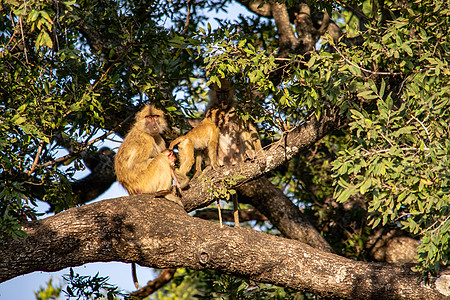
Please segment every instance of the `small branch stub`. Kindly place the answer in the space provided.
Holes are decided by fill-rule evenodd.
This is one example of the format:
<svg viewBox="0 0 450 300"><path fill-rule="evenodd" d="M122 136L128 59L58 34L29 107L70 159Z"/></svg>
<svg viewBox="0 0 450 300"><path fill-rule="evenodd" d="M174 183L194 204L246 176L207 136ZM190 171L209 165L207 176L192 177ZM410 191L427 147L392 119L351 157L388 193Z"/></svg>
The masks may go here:
<svg viewBox="0 0 450 300"><path fill-rule="evenodd" d="M200 264L205 265L209 262L209 254L203 251L201 252L200 252L199 256L199 260Z"/></svg>

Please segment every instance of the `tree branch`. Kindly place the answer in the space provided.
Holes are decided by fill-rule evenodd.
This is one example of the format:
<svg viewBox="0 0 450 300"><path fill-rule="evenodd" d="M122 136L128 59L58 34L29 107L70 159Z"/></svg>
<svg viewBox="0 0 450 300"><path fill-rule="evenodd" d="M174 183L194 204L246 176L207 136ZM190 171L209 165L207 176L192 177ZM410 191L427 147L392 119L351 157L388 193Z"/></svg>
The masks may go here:
<svg viewBox="0 0 450 300"><path fill-rule="evenodd" d="M114 169L114 157L115 153L107 147L103 147L97 152L84 158L85 165L91 170L91 174L79 180L72 183L72 189L77 197L76 204L83 204L96 198L104 192L116 181L116 177Z"/></svg>
<svg viewBox="0 0 450 300"><path fill-rule="evenodd" d="M182 200L186 210L191 211L208 205L214 201L214 196L207 190L217 190L221 188L230 188L226 181L234 176L239 175L235 182L234 186L244 183L259 177L283 164L301 151L311 146L333 130L340 128L347 123L344 115L340 114L338 107L332 107L324 110L319 120L313 114L307 122L294 128L279 141L272 144L268 150L259 152L257 158L252 161L247 161L234 166L222 167L217 170L205 169L202 178L194 178L190 183L190 188L182 193Z"/></svg>
<svg viewBox="0 0 450 300"><path fill-rule="evenodd" d="M211 269L236 276L310 292L320 296L359 299L444 299L446 290L440 286L450 275L443 275L437 280L433 277L430 287L422 283L419 274L412 272L409 265L359 262L315 249L299 242L240 227L232 228L189 216L181 207L167 200L144 195L110 199L67 210L54 216L27 224L24 229L28 234L28 238L21 240L5 239L0 246L0 282L34 271L54 271L91 262L112 261L135 262L145 266L159 268L171 268L184 267L198 270Z"/></svg>
<svg viewBox="0 0 450 300"><path fill-rule="evenodd" d="M166 269L162 270L158 277L154 280L148 282L146 286L141 288L138 290L130 294L131 297L135 297L143 299L156 291L162 287L170 281L171 281L177 269L171 268Z"/></svg>
<svg viewBox="0 0 450 300"><path fill-rule="evenodd" d="M275 186L266 178L263 177L244 184L239 189L250 202L269 219L271 223L279 229L286 237L300 241L320 250L328 252L333 252L332 248L311 223L309 222L296 205L295 205L284 195L282 191Z"/></svg>
<svg viewBox="0 0 450 300"><path fill-rule="evenodd" d="M290 54L295 53L298 46L299 46L299 42L295 36L292 26L290 22L289 15L285 4L277 3L272 3L272 15L275 21L279 34L279 42L280 50L279 57L286 57Z"/></svg>
<svg viewBox="0 0 450 300"><path fill-rule="evenodd" d="M243 5L250 11L260 16L265 17L271 17L272 15L272 6L270 3L266 2L262 4L262 1L256 0L258 1L244 0L238 0L239 3Z"/></svg>
<svg viewBox="0 0 450 300"><path fill-rule="evenodd" d="M255 209L240 209L239 212L239 219L241 222L245 222L254 220L259 221L267 221L268 219L261 213ZM197 210L194 216L200 218L207 220L219 220L218 214L218 210L215 208L206 208L208 209ZM228 222L234 222L233 210L223 209L221 211L223 221Z"/></svg>

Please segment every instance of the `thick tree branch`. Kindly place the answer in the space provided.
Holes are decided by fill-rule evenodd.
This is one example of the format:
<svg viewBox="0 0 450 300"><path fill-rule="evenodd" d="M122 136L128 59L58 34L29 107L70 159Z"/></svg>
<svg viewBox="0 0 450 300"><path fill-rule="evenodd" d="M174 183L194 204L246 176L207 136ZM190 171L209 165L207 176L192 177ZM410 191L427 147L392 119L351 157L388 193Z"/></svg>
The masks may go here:
<svg viewBox="0 0 450 300"><path fill-rule="evenodd" d="M278 3L274 3L272 6L272 15L275 21L278 30L279 36L279 42L280 50L279 57L286 57L290 54L298 52L296 50L299 45L299 42L295 36L292 26L290 22L289 16L286 5Z"/></svg>
<svg viewBox="0 0 450 300"><path fill-rule="evenodd" d="M287 237L298 240L320 250L328 252L333 252L331 247L312 224L306 219L297 206L292 203L283 193L282 191L275 186L266 178L263 177L244 184L239 189L244 196L260 211Z"/></svg>
<svg viewBox="0 0 450 300"><path fill-rule="evenodd" d="M266 2L262 4L262 1L241 0L238 0L239 3L243 5L250 11L260 16L265 17L271 17L272 15L272 5L268 2Z"/></svg>
<svg viewBox="0 0 450 300"><path fill-rule="evenodd" d="M89 262L112 261L135 262L149 267L162 268L185 267L198 270L209 269L254 280L311 292L319 296L336 297L355 299L444 299L445 295L438 291L447 292L440 285L448 278L444 274L428 286L422 283L419 274L412 272L409 265L359 262L315 249L297 241L282 238L240 227L233 228L226 226L222 228L217 224L189 216L180 206L164 199L153 198L147 194L130 197L110 199L71 209L51 217L30 223L24 228L28 235L26 239L20 240L6 239L0 246L0 282L34 271L54 271L71 266L78 266Z"/></svg>
<svg viewBox="0 0 450 300"><path fill-rule="evenodd" d="M84 158L85 165L91 170L91 174L82 179L72 183L72 189L77 197L76 203L79 204L85 203L96 198L108 189L116 180L114 169L114 152L105 146L99 150L99 151Z"/></svg>
<svg viewBox="0 0 450 300"><path fill-rule="evenodd" d="M255 209L240 209L239 212L239 218L240 222L245 222L254 220L259 221L264 221L269 220L261 213ZM194 216L200 218L207 220L219 220L218 214L218 210L215 208L206 208L208 209L197 210ZM233 210L223 209L221 211L222 216L222 220L226 222L234 222Z"/></svg>
<svg viewBox="0 0 450 300"><path fill-rule="evenodd" d="M327 134L334 130L342 127L346 122L345 116L341 115L338 107L324 109L319 120L313 114L306 123L293 128L289 133L283 136L281 140L272 144L268 150L260 152L255 160L244 162L234 166L222 167L217 170L207 169L203 172L202 178L197 178L190 181L190 188L182 193L183 203L187 211L191 211L195 209L207 206L214 201L214 196L208 191L220 188L229 188L225 181L237 175L240 177L235 180L235 186L251 180L257 178L274 169L290 159L301 151L309 147L318 141Z"/></svg>

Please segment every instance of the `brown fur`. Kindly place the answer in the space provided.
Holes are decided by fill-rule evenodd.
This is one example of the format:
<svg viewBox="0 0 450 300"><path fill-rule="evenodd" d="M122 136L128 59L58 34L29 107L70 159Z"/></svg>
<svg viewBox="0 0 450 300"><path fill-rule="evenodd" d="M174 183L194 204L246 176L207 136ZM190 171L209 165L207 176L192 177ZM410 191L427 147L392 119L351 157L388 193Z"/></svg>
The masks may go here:
<svg viewBox="0 0 450 300"><path fill-rule="evenodd" d="M172 187L172 171L171 162L168 156L169 150L165 150L156 156L149 160L145 170L142 170L141 175L136 177L132 184L125 181L121 183L129 193L131 195L135 194L154 193L162 191L170 191Z"/></svg>
<svg viewBox="0 0 450 300"><path fill-rule="evenodd" d="M225 79L221 79L221 84L220 88L216 83L211 84L209 94L210 101L206 109L219 109L217 116L217 125L219 128L219 135L217 161L219 165L233 165L241 161L248 159L254 159L256 156L256 152L262 149L258 133L253 124L249 121L242 120L238 115L235 108L236 104L234 97L235 90L232 81Z"/></svg>
<svg viewBox="0 0 450 300"><path fill-rule="evenodd" d="M236 108L236 102L234 99L235 90L232 81L225 79L221 79L220 87L216 84L211 84L209 94L210 101L206 109L217 109L217 126L219 130L217 161L219 165L233 165L248 158L253 159L256 157L256 152L262 149L257 130L250 121L241 119L237 113ZM235 226L239 226L237 193L232 195L234 211L234 220ZM220 206L218 206L220 216Z"/></svg>
<svg viewBox="0 0 450 300"><path fill-rule="evenodd" d="M170 144L169 149L172 149L178 145L179 152L180 166L175 172L179 181L181 188L186 187L189 182L189 179L186 174L190 171L195 161L194 154L195 150L201 151L206 150L210 165L215 169L217 165L217 150L219 130L216 124L217 122L216 118L218 110L216 109L210 111L205 117L202 122L185 135L177 138ZM197 155L196 174L197 176L201 171L200 167L201 163Z"/></svg>
<svg viewBox="0 0 450 300"><path fill-rule="evenodd" d="M166 144L160 134L167 128L167 124L163 112L152 105L146 105L136 116L136 121L132 128L125 138L115 157L115 168L117 179L131 195L143 193L153 193L158 191L162 188L170 188L172 180L170 176L167 176L170 165L161 156L155 160L152 160L160 153L166 149ZM158 170L159 166L163 169Z"/></svg>
<svg viewBox="0 0 450 300"><path fill-rule="evenodd" d="M162 191L166 194L170 192L172 186L173 170L175 163L175 157L172 151L166 150L166 145L164 140L161 136L162 132L167 129L167 124L163 112L152 105L147 105L135 115L136 122L126 136L115 157L115 170L118 182L127 190L130 195L146 193L154 193ZM135 286L138 288L138 283L135 263L132 263L132 275Z"/></svg>

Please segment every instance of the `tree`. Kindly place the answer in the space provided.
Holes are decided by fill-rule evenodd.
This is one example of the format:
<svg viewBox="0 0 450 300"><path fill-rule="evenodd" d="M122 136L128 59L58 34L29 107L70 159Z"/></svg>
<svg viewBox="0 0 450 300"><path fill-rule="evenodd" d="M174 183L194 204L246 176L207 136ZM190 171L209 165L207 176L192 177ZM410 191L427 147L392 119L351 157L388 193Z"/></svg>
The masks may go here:
<svg viewBox="0 0 450 300"><path fill-rule="evenodd" d="M449 1L361 1L260 2L238 1L252 16L241 16L236 23L220 19L218 29L203 25L210 10L223 11L231 1L162 2L156 1L79 1L7 1L1 3L1 134L0 281L38 270L49 271L100 261L135 262L152 268L165 268L159 279L133 295L143 297L174 278L178 289L193 285L205 295L293 297L296 292L311 296L357 299L440 299L450 296L447 262L449 255L449 94ZM265 146L256 159L215 170L208 169L182 193L183 208L148 194L89 203L116 181L112 167L114 152L101 144L114 135L125 136L134 114L146 102L164 109L172 130L164 135L167 141L190 129L187 118L200 117L206 98L206 84L231 77L236 83L239 115L256 123ZM206 208L218 197L225 199L238 192L247 228L225 226L222 230L217 223L190 216L188 211L213 220L218 216ZM57 214L36 220L37 199L48 202ZM92 173L81 180L74 180L74 173L87 167ZM213 282L218 275L214 288L200 284L199 277Z"/></svg>

